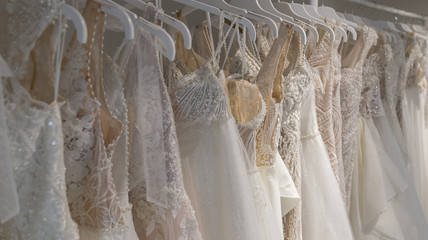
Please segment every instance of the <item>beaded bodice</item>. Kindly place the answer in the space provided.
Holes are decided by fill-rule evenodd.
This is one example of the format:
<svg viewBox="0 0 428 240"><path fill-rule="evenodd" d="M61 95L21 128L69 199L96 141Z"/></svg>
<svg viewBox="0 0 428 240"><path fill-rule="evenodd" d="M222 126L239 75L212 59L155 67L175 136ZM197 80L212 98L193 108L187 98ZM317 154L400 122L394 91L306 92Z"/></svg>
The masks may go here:
<svg viewBox="0 0 428 240"><path fill-rule="evenodd" d="M218 78L209 65L206 65L194 72L184 76L171 83L169 87L169 92L171 97L171 101L175 116L175 120L177 123L196 124L210 124L211 121L215 121L231 117L227 96L224 87L224 82L225 80L222 74Z"/></svg>
<svg viewBox="0 0 428 240"><path fill-rule="evenodd" d="M387 40L384 34L379 33L379 40L377 45L369 55L364 64L363 73L363 77L362 96L360 104L360 114L366 118L383 116L385 113L382 102L381 98L380 79L385 77L385 66L387 62L391 61L393 56L391 46L386 42Z"/></svg>

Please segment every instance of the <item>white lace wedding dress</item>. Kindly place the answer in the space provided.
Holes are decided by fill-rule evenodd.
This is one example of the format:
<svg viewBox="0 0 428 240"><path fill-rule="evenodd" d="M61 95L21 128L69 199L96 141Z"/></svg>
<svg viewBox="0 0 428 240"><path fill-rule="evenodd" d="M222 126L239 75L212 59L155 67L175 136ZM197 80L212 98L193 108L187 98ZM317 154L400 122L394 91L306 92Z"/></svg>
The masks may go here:
<svg viewBox="0 0 428 240"><path fill-rule="evenodd" d="M0 223L0 239L78 239L78 228L71 218L66 194L65 173L63 150L63 138L61 125L60 110L61 103L57 102L54 93L54 56L57 39L57 26L54 19L61 5L61 1L51 1L49 5L42 1L9 1L2 6L1 17L7 17L3 25L7 28L3 33L2 41L0 45L5 60L13 72L13 76L1 80L3 94L1 100L4 105L2 112L3 118L0 127L9 129L5 136L8 142L13 172L8 173L13 175L16 188L9 194L14 202L9 203L11 207L8 214L3 216L8 221ZM13 193L16 190L19 199L13 199ZM2 152L2 159L7 156L7 152ZM19 213L16 206L19 201ZM2 179L8 175L2 175Z"/></svg>
<svg viewBox="0 0 428 240"><path fill-rule="evenodd" d="M401 105L402 112L401 117L402 129L410 160L410 164L409 165L418 196L427 220L428 218L428 192L427 188L428 180L427 176L428 172L428 159L425 159L428 143L425 139L424 130L424 121L425 98L427 82L423 72L422 60L422 50L418 42L415 40L408 45L409 50L406 52L410 52L405 67L405 78L402 83L403 87L401 93L402 98Z"/></svg>
<svg viewBox="0 0 428 240"><path fill-rule="evenodd" d="M303 239L354 239L341 190L334 173L330 158L319 129L318 123L317 106L315 95L315 81L320 81L319 68L325 66L321 60L327 60L323 57L331 55L326 53L331 50L331 41L325 31L317 47L308 52L313 52L308 61L302 53L300 65L295 71L292 77L296 78L296 81L306 86L304 92L300 93L303 98L299 116L301 124L300 128L301 133L300 142L301 146L302 198L302 219Z"/></svg>
<svg viewBox="0 0 428 240"><path fill-rule="evenodd" d="M364 62L370 49L377 42L377 33L372 29L364 25L357 31L359 32L357 40L353 41L348 41L343 48L340 90L341 100L342 124L342 154L344 167L345 183L345 204L348 211L349 211L351 203L352 173L357 157L357 135L359 108L359 104L361 99L362 85L362 77Z"/></svg>
<svg viewBox="0 0 428 240"><path fill-rule="evenodd" d="M170 99L160 70L159 57L160 46L157 38L140 27L135 26L135 42L128 44L121 49L120 60L130 54L128 63L124 67L124 89L126 104L128 108L129 136L129 155L130 161L129 174L129 195L133 208L132 212L136 231L140 240L146 239L197 240L201 238L193 208L184 187L180 155ZM157 9L150 4L142 13L142 17L151 22L156 22Z"/></svg>
<svg viewBox="0 0 428 240"><path fill-rule="evenodd" d="M402 232L406 240L415 239L424 239L428 234L428 230L427 223L424 216L421 205L417 196L413 182L404 155L401 150L400 145L388 120L388 107L393 105L391 98L395 92L397 84L391 83L391 76L394 76L390 64L394 65L395 50L390 46L395 43L387 41L385 34L381 33L379 35L382 41L380 47L378 64L379 68L376 73L381 83L385 83L380 88L383 102L381 106L378 97L374 99L379 107L384 106L385 114L379 114L373 115L373 120L385 148L386 152L390 158L391 162L385 161L386 164L392 164L398 167L399 173L394 174L395 179L399 176L404 176L406 185L405 189L397 194L391 202L393 211L398 218L398 222ZM375 108L375 112L380 113Z"/></svg>
<svg viewBox="0 0 428 240"><path fill-rule="evenodd" d="M288 192L287 198L282 194L284 204L287 209L278 209L273 207L270 196L266 190L265 185L261 177L257 166L256 145L256 137L266 114L266 106L258 87L254 82L255 79L260 70L261 63L250 53L248 49L244 50L241 46L232 60L229 70L232 75L228 77L228 92L231 110L236 120L240 134L249 156L249 162L247 166L255 199L256 208L259 219L259 223L262 227L264 234L264 239L283 239L283 230L282 223L278 217L278 213L282 211L286 213L295 206L299 200L299 196L295 188L287 169L285 169L286 176L277 171L278 176L282 177L281 182L284 183L282 193ZM284 164L281 159L276 167L280 167Z"/></svg>
<svg viewBox="0 0 428 240"><path fill-rule="evenodd" d="M211 63L217 65L213 57L195 71L190 70L189 65L191 61L184 62L185 54L191 52L183 50L183 42L177 40L177 55L175 61L169 66L172 73L169 80L169 89L176 125L185 186L191 200L203 239L210 240L222 239L227 240L250 239L263 239L262 227L259 223L251 183L246 165L249 162L245 147L242 141L234 119L229 111L229 104L225 88L225 79L221 70L217 76L211 68ZM219 45L212 55L216 58L223 46L220 33ZM220 30L224 19L220 19ZM196 60L196 53L191 57Z"/></svg>

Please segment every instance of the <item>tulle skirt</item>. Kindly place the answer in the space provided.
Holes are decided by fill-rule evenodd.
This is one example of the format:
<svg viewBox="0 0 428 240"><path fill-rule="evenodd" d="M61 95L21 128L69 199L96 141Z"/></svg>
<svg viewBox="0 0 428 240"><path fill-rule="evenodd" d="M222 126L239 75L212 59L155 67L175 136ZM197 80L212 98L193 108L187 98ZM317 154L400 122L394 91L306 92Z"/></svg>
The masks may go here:
<svg viewBox="0 0 428 240"><path fill-rule="evenodd" d="M259 171L262 178L269 197L271 203L273 208L275 223L275 225L279 225L281 229L281 239L283 239L282 222L282 218L293 208L297 206L300 201L300 197L297 191L293 181L290 175L286 166L278 152L276 154L275 164L270 166L260 166Z"/></svg>
<svg viewBox="0 0 428 240"><path fill-rule="evenodd" d="M328 155L327 151L320 135L319 134L312 137L301 140L302 146L302 201L302 217L303 239L308 240L328 239L329 240L349 240L354 239L348 217L339 186L333 172Z"/></svg>
<svg viewBox="0 0 428 240"><path fill-rule="evenodd" d="M376 127L379 133L386 150L390 158L399 169L400 173L404 176L407 186L403 192L397 194L392 201L392 207L398 217L398 222L406 240L420 240L428 238L428 226L416 193L413 182L406 164L405 158L400 150L399 145L392 133L389 123L385 117L378 117L373 119Z"/></svg>
<svg viewBox="0 0 428 240"><path fill-rule="evenodd" d="M386 152L381 138L371 118L367 119L360 117L359 121L356 153L357 153L353 175L352 187L351 208L350 216L352 225L356 239L362 240L381 239L406 239L399 223L396 209L394 207L396 203L396 198L407 188L408 184L400 168L389 156Z"/></svg>
<svg viewBox="0 0 428 240"><path fill-rule="evenodd" d="M281 232L279 227L273 220L273 211L258 173L247 173L246 162L248 157L233 118L229 118L208 123L187 124L185 125L177 124L177 133L181 155L183 176L186 190L192 203L203 239L208 240L240 240L279 239ZM255 196L254 188L261 192Z"/></svg>
<svg viewBox="0 0 428 240"><path fill-rule="evenodd" d="M418 196L427 220L428 218L428 161L425 151L428 151L428 144L424 132L425 127L424 122L424 105L425 103L424 94L419 92L418 87L410 87L405 89L405 98L403 102L403 114L402 125L404 137L407 144L410 160L410 169Z"/></svg>

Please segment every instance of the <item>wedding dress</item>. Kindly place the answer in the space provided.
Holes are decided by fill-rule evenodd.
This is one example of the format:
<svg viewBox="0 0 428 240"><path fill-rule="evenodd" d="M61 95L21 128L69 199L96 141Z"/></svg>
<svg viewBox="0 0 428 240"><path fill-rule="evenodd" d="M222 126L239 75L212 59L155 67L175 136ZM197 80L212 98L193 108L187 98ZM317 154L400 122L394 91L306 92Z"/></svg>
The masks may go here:
<svg viewBox="0 0 428 240"><path fill-rule="evenodd" d="M402 125L403 133L405 138L410 159L410 168L417 193L426 217L428 220L428 191L426 188L428 181L427 177L428 171L428 163L425 157L425 153L428 142L426 142L423 130L424 128L424 124L425 94L427 85L427 81L424 75L422 67L422 50L416 41L410 44L408 52L410 51L406 66L406 72L408 73L403 84L405 88L403 91L403 98L401 102L402 116Z"/></svg>
<svg viewBox="0 0 428 240"><path fill-rule="evenodd" d="M382 58L387 58L384 46L384 38L380 35L376 46L374 46L365 62L363 70L362 96L360 104L360 123L359 141L357 145L359 149L358 162L355 166L352 186L351 209L350 215L355 235L358 239L406 239L402 231L398 221L398 216L394 210L393 205L395 198L407 188L407 182L399 167L396 163L387 153L382 139L374 123L373 117L379 118L384 116L384 112L380 96L380 88L381 66Z"/></svg>
<svg viewBox="0 0 428 240"><path fill-rule="evenodd" d="M306 94L307 86L309 83L309 77L305 76L306 73L300 67L303 61L303 46L300 42L300 36L290 30L289 34L293 34L287 56L288 66L284 83L284 93L283 108L281 128L281 134L279 148L279 152L282 158L287 165L291 173L292 178L299 194L302 194L301 186L302 182L301 175L301 153L300 139L301 135L300 130L301 124L299 115L300 115L302 101ZM296 206L287 215L284 220L284 228L287 230L289 239L302 239L302 219L301 215L302 211L301 205L301 201L298 201Z"/></svg>
<svg viewBox="0 0 428 240"><path fill-rule="evenodd" d="M290 177L278 150L281 130L283 111L283 102L284 96L282 84L283 82L283 73L288 64L286 57L289 50L289 46L293 33L285 25L280 27L279 36L273 43L256 78L256 83L259 87L267 108L267 113L263 123L256 136L257 162L258 166L266 187L270 193L271 199L274 209L278 209L277 216L279 222L288 213L295 219L299 219L297 210L292 208L298 204L298 199L297 194L289 191L290 187L294 192L294 188L290 182ZM295 237L301 235L301 231L299 231L299 222L297 220L288 222L284 226L284 234L285 238Z"/></svg>
<svg viewBox="0 0 428 240"><path fill-rule="evenodd" d="M405 52L404 41L398 34L386 33L391 35L392 41L390 42L392 51L393 58L386 63L384 74L385 74L384 78L380 79L382 102L385 111L385 115L388 121L392 131L394 137L398 144L402 154L407 164L410 161L408 156L408 152L407 147L405 143L403 133L401 129L400 122L397 115L396 110L396 105L398 101L399 96L397 93L398 84L401 80L401 68L405 63Z"/></svg>
<svg viewBox="0 0 428 240"><path fill-rule="evenodd" d="M160 46L156 37L140 27L135 26L135 38L133 43L128 43L118 50L121 61L129 55L128 63L124 67L124 93L128 110L129 134L129 155L130 161L129 174L129 194L133 209L132 213L135 226L139 239L202 239L191 203L184 187L181 162L170 99L160 70L159 57ZM142 12L142 17L151 22L155 23L158 10L152 5L148 5Z"/></svg>
<svg viewBox="0 0 428 240"><path fill-rule="evenodd" d="M276 150L275 170L278 181L281 204L277 204L278 214L281 210L283 217L282 223L283 221L284 234L287 228L286 224L287 222L287 215L293 208L297 207L300 201L299 193L297 190L297 185L290 173L287 167L288 163L284 160L284 151L279 150L285 139L281 135L281 129L279 131L279 139L274 141L277 145ZM266 60L274 41L269 29L267 29L262 27L258 29L258 41L256 49L255 47L256 52L261 60ZM285 109L283 109L284 106L279 109L279 116L283 119ZM293 221L294 226L301 226L299 220ZM295 211L294 218L299 219L298 215L300 211ZM278 128L282 127L284 121L281 120ZM272 195L270 199L277 199L277 195ZM285 79L283 74L282 79L282 84L284 84ZM281 57L287 57L286 53ZM287 88L283 88L283 91L287 91ZM265 166L260 168L264 170ZM293 34L291 30L289 34ZM285 94L283 98L287 98ZM287 51L290 51L289 47ZM293 147L289 148L293 150Z"/></svg>
<svg viewBox="0 0 428 240"><path fill-rule="evenodd" d="M0 183L0 224L4 223L9 220L14 216L19 213L19 204L18 195L16 187L12 164L13 166L10 150L10 144L8 140L8 127L6 122L5 113L5 108L3 100L3 88L1 83L0 86L0 99L3 101L0 101L0 151L2 154L0 172L0 176L2 176L2 180ZM13 77L13 73L0 55L0 81L8 77Z"/></svg>
<svg viewBox="0 0 428 240"><path fill-rule="evenodd" d="M277 216L281 209L274 209L272 205L257 166L256 145L256 136L266 115L266 106L258 87L254 82L257 75L260 70L260 62L250 53L248 49L244 49L240 43L240 48L233 58L229 69L232 75L228 77L227 87L231 111L236 120L241 137L248 153L250 162L246 164L248 170L257 208L257 214L259 218L259 224L263 227L264 239L283 239L283 232L282 223ZM286 175L288 180L287 191L290 195L289 208L294 207L293 200L300 199L298 195L290 176ZM238 79L243 76L246 79Z"/></svg>
<svg viewBox="0 0 428 240"><path fill-rule="evenodd" d="M9 40L1 43L2 54L14 75L1 80L3 112L6 122L1 122L7 126L7 138L14 179L19 205L19 212L14 212L11 208L11 215L1 216L11 218L0 224L0 239L78 239L78 229L71 217L67 203L64 160L63 155L63 136L61 130L60 107L63 104L57 101L57 97L54 93L54 55L56 46L58 27L63 27L54 24L61 3L53 0L49 6L40 1L16 1L6 3L5 10L1 15L6 17L7 28L2 39ZM2 152L2 158L6 156L7 152Z"/></svg>
<svg viewBox="0 0 428 240"><path fill-rule="evenodd" d="M301 149L302 213L302 217L303 239L354 239L341 191L332 167L327 149L322 138L317 121L318 121L316 97L315 82L320 80L319 72L317 71L315 62L309 62L302 51L300 51L300 61L293 75L297 82L304 83L305 87L301 108L299 116L301 124L301 135L300 139ZM325 52L319 50L310 49L311 47L316 48L321 48L326 52L330 48L324 48L330 40L327 34L324 31L318 46L311 44L308 45L307 53L320 54L319 56L311 55L308 57L312 60L317 59L322 59L321 56L325 56ZM313 43L315 39L311 38L309 40Z"/></svg>
<svg viewBox="0 0 428 240"><path fill-rule="evenodd" d="M340 96L340 59L338 52L338 47L340 43L340 38L332 41L327 33L323 31L320 31L320 36L321 40L311 52L308 60L313 69L319 77L318 81L315 81L317 112L317 120L322 138L328 151L331 164L337 180L342 189L344 189L344 174L341 150L341 140L336 140L336 136L341 138L341 128L340 99L337 98ZM331 27L334 27L332 20L328 19Z"/></svg>
<svg viewBox="0 0 428 240"><path fill-rule="evenodd" d="M112 115L108 106L103 86L102 64L103 60L102 47L105 19L105 13L101 12L101 5L94 1L88 0L82 14L88 26L88 42L84 44L78 43L75 35L71 41L63 61L63 69L60 87L60 95L68 100L61 109L64 137L67 189L68 199L73 219L78 223L80 232L80 239L127 239L129 228L124 216L127 209L121 209L119 196L114 181L112 173L112 159L115 148L122 131L122 123Z"/></svg>
<svg viewBox="0 0 428 240"><path fill-rule="evenodd" d="M112 176L114 184L116 188L119 200L119 208L123 211L125 224L128 228L127 235L123 237L128 240L137 240L138 238L134 227L132 214L131 210L132 206L129 201L128 193L129 157L128 147L129 143L129 137L127 111L125 100L121 75L124 68L124 65L127 61L127 57L123 57L120 62L116 65L116 58L112 59L106 54L104 52L103 61L103 80L107 103L114 117L120 120L123 124L122 132L117 140L115 148L111 159L112 165Z"/></svg>
<svg viewBox="0 0 428 240"><path fill-rule="evenodd" d="M342 75L340 86L342 120L342 155L344 167L345 183L345 204L349 213L350 205L352 178L352 173L355 162L357 158L357 152L356 147L357 139L356 137L358 125L358 116L359 104L361 99L362 83L362 74L364 62L368 53L371 48L377 41L377 33L372 29L363 25L359 30L357 41L349 41L343 46L341 75Z"/></svg>
<svg viewBox="0 0 428 240"><path fill-rule="evenodd" d="M399 173L394 175L395 177L404 176L407 187L400 193L395 196L392 202L392 208L398 218L398 222L402 232L406 240L413 239L424 239L424 236L428 236L428 229L421 205L419 202L411 176L406 164L406 160L397 140L394 136L394 132L391 127L387 118L387 115L378 114L372 118L384 145L386 152L395 165L398 167ZM379 32L379 35L383 41L379 53L379 68L378 72L379 80L384 81L390 80L391 73L388 66L395 56L393 51L392 44L387 41L385 34ZM386 86L380 86L381 94L386 94L389 89L381 89ZM377 106L384 106L385 100L383 98L382 105L377 103ZM387 107L384 108L386 111ZM378 99L374 101L379 101Z"/></svg>
<svg viewBox="0 0 428 240"><path fill-rule="evenodd" d="M246 164L249 160L234 119L229 111L229 105L226 92L225 78L221 71L216 75L211 67L216 68L218 54L223 46L222 34L219 34L218 45L210 59L197 69L192 64L200 60L192 50L184 51L182 41L177 41L177 55L175 61L171 63L170 69L172 73L169 80L169 90L176 123L178 141L180 150L185 187L192 203L203 239L222 239L226 240L245 239L262 239L263 233L259 224L251 184L247 170ZM222 25L224 20L220 17L220 25L219 29L223 29ZM194 61L187 61L186 57L190 57ZM229 35L231 27L225 35Z"/></svg>

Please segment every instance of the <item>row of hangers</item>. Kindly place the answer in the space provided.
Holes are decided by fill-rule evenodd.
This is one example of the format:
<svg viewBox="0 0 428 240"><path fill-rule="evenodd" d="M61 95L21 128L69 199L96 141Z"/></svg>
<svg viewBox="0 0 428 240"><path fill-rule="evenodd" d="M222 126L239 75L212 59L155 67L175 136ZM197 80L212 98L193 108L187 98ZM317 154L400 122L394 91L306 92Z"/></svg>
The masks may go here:
<svg viewBox="0 0 428 240"><path fill-rule="evenodd" d="M224 0L168 0L179 3L185 6L182 12L183 17L197 10L205 12L208 18L210 14L220 16L221 12L225 19L234 20L248 31L251 41L255 41L256 35L256 30L250 19L260 23L265 24L269 27L274 38L278 37L278 24L289 24L300 36L303 44L307 44L307 37L306 30L314 35L317 42L319 39L317 28L322 29L329 33L332 39L336 38L334 30L326 24L322 19L327 18L334 19L342 23L342 27L336 27L340 36L336 37L342 37L344 42L348 41L348 36L347 32L351 33L352 38L356 41L357 35L355 28L362 24L370 24L396 31L401 31L410 32L418 30L401 23L393 23L386 21L380 21L376 22L347 13L344 14L336 12L332 7L311 5L304 4L283 2L278 0L231 0L229 4ZM159 38L166 50L164 55L170 60L175 59L175 43L169 34L160 26L152 23L140 17L131 10L136 9L146 9L148 2L141 0L121 0L127 4L121 5L111 0L94 0L102 5L101 10L107 14L112 16L118 18L124 27L125 35L127 39L134 39L134 23ZM83 43L87 41L87 30L85 22L83 18L78 11L69 5L65 4L60 10L60 14L64 15L71 19L76 28L78 40ZM182 34L185 48L190 49L192 45L192 37L189 29L187 25L165 13L158 13L157 18L165 24L169 25L177 30ZM161 8L160 0L156 0L156 7Z"/></svg>

